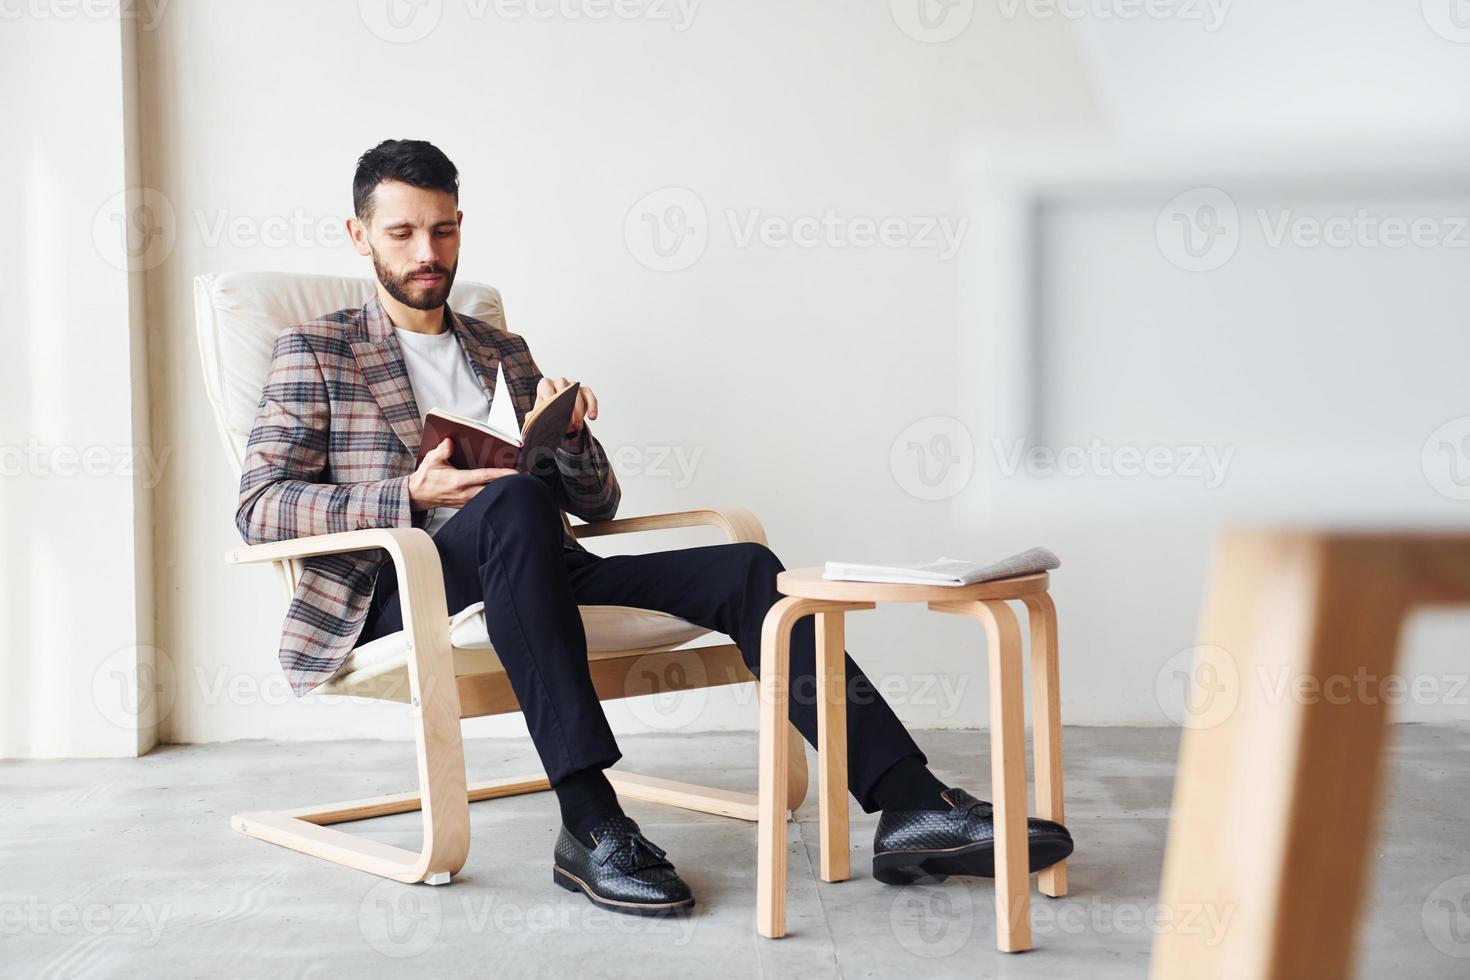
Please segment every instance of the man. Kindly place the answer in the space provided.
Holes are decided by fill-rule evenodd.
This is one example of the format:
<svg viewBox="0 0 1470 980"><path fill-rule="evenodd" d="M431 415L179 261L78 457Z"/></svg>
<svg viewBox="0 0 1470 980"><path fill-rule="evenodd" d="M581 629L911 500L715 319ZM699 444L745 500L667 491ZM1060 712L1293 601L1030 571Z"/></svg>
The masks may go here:
<svg viewBox="0 0 1470 980"><path fill-rule="evenodd" d="M588 423L600 417L599 399L586 384L555 456L555 472L542 475L499 469L458 470L448 463L448 439L415 465L423 413L433 406L475 419L512 410L517 420L571 383L541 374L522 336L449 310L446 303L457 272L461 235L457 169L439 149L423 141L385 141L360 157L353 185L355 215L346 225L358 253L373 260L377 294L361 309L343 310L285 331L278 337L243 468L236 525L249 544L370 527L422 527L439 550L450 613L483 600L489 638L507 673L560 806L563 826L554 853L554 880L609 910L649 914L688 909L695 900L673 866L622 811L604 771L621 757L592 684L579 605L623 605L663 611L732 637L753 673L759 669L761 622L774 601L780 562L765 546L744 543L606 558L591 554L570 535L561 511L593 522L613 518L621 496L618 481ZM993 830L989 804L942 784L926 767L926 758L860 669L847 658L849 786L865 812L883 811L874 845L874 877L896 885L927 876L993 875ZM279 654L294 691L302 695L334 674L354 646L402 629L396 574L380 551L309 559L288 613ZM1071 835L1056 822L1030 821L1031 870L1054 864L1072 851ZM807 618L792 631L791 690L814 690L814 628ZM815 699L792 698L791 721L815 745Z"/></svg>

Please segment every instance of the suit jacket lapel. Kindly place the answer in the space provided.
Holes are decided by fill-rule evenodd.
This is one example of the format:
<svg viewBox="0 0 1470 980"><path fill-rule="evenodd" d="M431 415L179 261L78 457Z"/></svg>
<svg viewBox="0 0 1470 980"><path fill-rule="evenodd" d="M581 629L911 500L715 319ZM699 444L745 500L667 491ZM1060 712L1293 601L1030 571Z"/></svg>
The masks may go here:
<svg viewBox="0 0 1470 980"><path fill-rule="evenodd" d="M351 340L352 349L371 393L400 441L416 458L422 438L422 415L416 403L401 350L390 319L375 294L363 307L362 332ZM446 306L446 316L451 329L455 332L489 402L496 396L496 380L501 358L497 347L490 336L483 336ZM522 419L522 413L512 397L511 404L518 422Z"/></svg>
<svg viewBox="0 0 1470 980"><path fill-rule="evenodd" d="M396 339L391 321L375 294L363 307L362 332L351 340L351 347L367 386L394 432L411 454L416 457L422 437L422 419L415 401L404 361Z"/></svg>

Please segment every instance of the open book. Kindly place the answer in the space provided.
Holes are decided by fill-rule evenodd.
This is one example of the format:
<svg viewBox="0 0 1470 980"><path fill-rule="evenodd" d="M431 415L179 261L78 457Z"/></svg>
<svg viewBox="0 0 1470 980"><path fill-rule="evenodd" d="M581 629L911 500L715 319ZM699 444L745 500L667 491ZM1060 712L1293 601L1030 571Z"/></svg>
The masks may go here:
<svg viewBox="0 0 1470 980"><path fill-rule="evenodd" d="M581 384L574 383L529 413L518 432L509 432L489 421L478 421L433 407L424 418L423 434L417 457L418 463L446 437L453 441L449 462L457 468L507 468L542 474L555 466L554 450L569 426Z"/></svg>
<svg viewBox="0 0 1470 980"><path fill-rule="evenodd" d="M1058 557L1048 549L1037 547L989 564L942 557L928 562L879 565L847 563L828 561L824 565L823 580L834 580L942 586L960 586L1026 575L1058 568L1060 564Z"/></svg>

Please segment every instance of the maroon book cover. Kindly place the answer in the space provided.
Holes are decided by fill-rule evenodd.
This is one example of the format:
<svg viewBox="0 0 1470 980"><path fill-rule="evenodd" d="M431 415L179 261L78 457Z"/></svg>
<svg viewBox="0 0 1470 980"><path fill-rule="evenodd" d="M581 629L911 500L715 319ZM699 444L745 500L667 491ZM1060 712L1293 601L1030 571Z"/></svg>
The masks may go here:
<svg viewBox="0 0 1470 980"><path fill-rule="evenodd" d="M459 469L502 468L539 472L554 464L553 451L568 428L581 384L574 383L526 417L519 439L514 434L500 432L487 424L433 408L424 418L423 435L417 457L418 463L445 438L450 438L452 446L449 462Z"/></svg>

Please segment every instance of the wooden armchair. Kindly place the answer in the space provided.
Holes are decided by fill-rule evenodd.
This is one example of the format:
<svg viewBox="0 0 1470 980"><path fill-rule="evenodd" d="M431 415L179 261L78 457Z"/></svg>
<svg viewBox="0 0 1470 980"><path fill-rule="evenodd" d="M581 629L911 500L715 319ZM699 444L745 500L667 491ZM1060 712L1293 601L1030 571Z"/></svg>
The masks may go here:
<svg viewBox="0 0 1470 980"><path fill-rule="evenodd" d="M438 554L427 532L416 528L382 528L323 535L232 549L225 554L229 563L274 562L290 598L307 557L381 548L390 556L399 577L404 630L359 646L318 693L395 701L410 706L417 751L419 792L276 811L252 811L232 817L234 830L340 864L409 883L446 884L463 866L469 850L469 802L549 789L544 773L508 776L467 783L460 719L520 710L488 637L481 603L449 616ZM274 273L201 275L195 279L196 322L207 393L237 478L276 336L281 329L333 310L362 305L373 292L371 280ZM662 612L617 606L583 606L591 674L601 700L755 681L734 643L686 648L709 630ZM608 775L619 795L752 821L757 819L756 796L611 769ZM700 525L718 526L730 541L766 542L762 526L748 510L735 508L695 510L574 526L577 538ZM331 824L417 810L423 812L423 845L416 853L334 829ZM457 311L503 326L500 295L491 286L457 283L449 303ZM788 806L794 811L805 797L808 780L803 742L799 735L789 739Z"/></svg>

